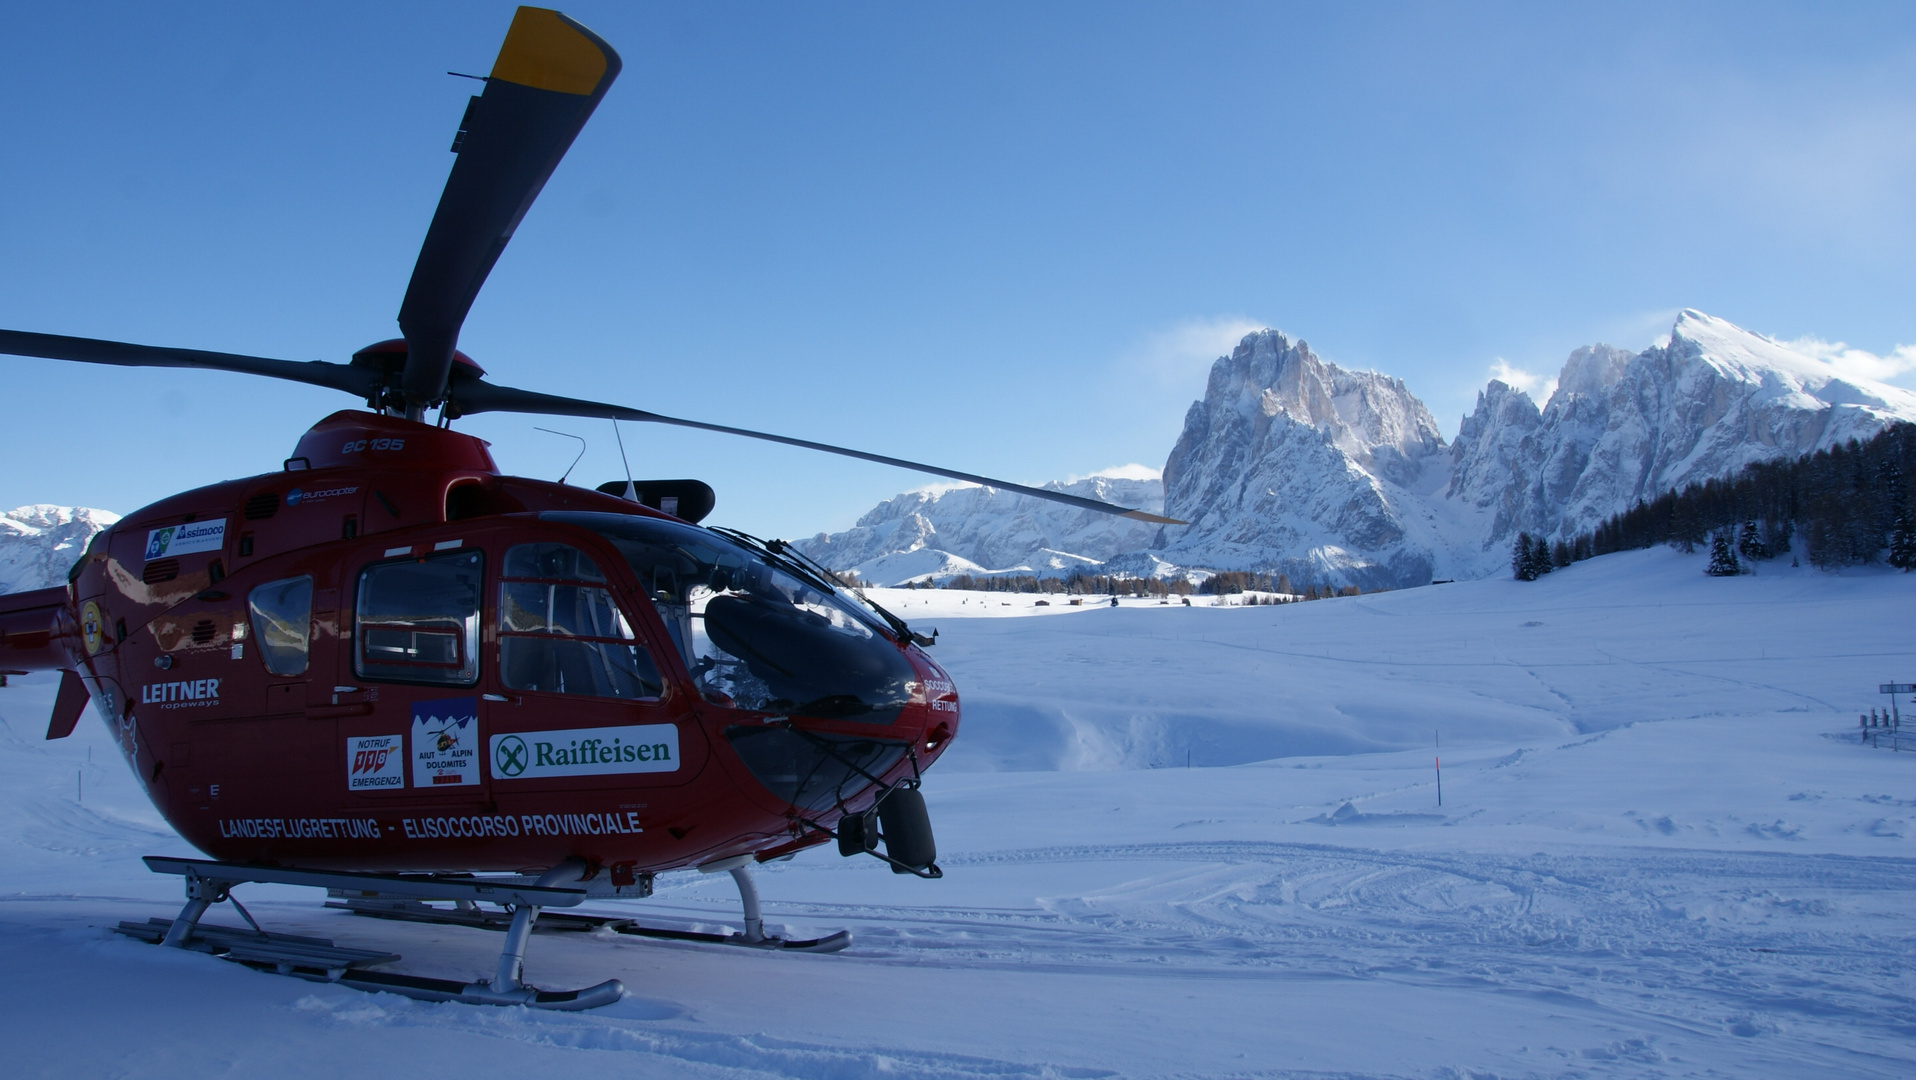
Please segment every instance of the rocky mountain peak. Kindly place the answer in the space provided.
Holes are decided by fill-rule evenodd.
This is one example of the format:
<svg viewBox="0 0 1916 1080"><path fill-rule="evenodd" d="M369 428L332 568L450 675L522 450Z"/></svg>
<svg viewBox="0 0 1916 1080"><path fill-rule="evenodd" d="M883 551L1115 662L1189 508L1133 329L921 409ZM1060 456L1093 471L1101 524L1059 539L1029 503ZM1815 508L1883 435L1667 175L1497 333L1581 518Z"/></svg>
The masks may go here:
<svg viewBox="0 0 1916 1080"><path fill-rule="evenodd" d="M1562 408L1579 399L1595 399L1603 397L1621 380L1633 354L1627 350L1600 343L1577 348L1571 353L1560 372L1555 392L1546 405Z"/></svg>
<svg viewBox="0 0 1916 1080"><path fill-rule="evenodd" d="M119 516L103 510L47 504L33 504L0 514L0 593L27 591L65 583L68 570L79 559L95 534L119 521Z"/></svg>
<svg viewBox="0 0 1916 1080"><path fill-rule="evenodd" d="M1435 420L1399 379L1367 371L1350 371L1318 358L1303 340L1293 342L1278 330L1266 329L1245 336L1231 353L1213 362L1204 398L1187 411L1185 431L1165 466L1167 492L1179 487L1178 473L1190 465L1195 441L1240 429L1256 442L1279 420L1317 431L1366 469L1404 482L1421 467L1421 461L1445 445Z"/></svg>
<svg viewBox="0 0 1916 1080"><path fill-rule="evenodd" d="M1334 575L1379 584L1385 576L1428 575L1429 558L1404 550L1406 525L1391 492L1420 485L1433 463L1442 464L1445 444L1432 416L1399 380L1373 372L1349 371L1318 358L1303 341L1293 342L1276 330L1248 334L1231 353L1213 363L1205 398L1193 404L1164 469L1167 513L1192 522L1186 527L1164 530L1160 544L1166 558L1182 563L1200 551L1218 569L1281 568L1300 580L1319 580Z"/></svg>

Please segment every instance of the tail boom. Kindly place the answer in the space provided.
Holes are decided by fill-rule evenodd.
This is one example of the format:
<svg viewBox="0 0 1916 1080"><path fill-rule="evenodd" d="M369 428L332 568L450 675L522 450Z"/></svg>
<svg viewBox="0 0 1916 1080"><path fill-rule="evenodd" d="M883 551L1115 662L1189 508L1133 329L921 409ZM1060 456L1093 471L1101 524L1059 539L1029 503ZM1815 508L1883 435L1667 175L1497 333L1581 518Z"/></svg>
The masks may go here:
<svg viewBox="0 0 1916 1080"><path fill-rule="evenodd" d="M70 611L68 590L62 586L0 596L0 670L12 673L72 669L77 665L81 642L79 629Z"/></svg>

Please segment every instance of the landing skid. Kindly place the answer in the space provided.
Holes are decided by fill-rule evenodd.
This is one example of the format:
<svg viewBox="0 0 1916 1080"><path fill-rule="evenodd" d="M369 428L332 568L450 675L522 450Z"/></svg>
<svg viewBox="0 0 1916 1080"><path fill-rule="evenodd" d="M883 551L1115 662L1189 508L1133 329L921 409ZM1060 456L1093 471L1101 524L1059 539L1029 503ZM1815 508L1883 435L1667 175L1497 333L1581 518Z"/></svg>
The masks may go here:
<svg viewBox="0 0 1916 1080"><path fill-rule="evenodd" d="M725 934L647 927L632 920L559 913L540 914L545 907L574 907L587 897L588 889L573 887L591 876L582 862L561 863L528 885L522 879L426 874L368 874L148 856L144 861L155 872L181 875L185 880L187 903L174 920L124 921L114 930L137 940L212 954L263 971L429 1000L578 1011L611 1004L624 996L624 986L617 978L580 990L546 991L521 981L525 946L535 927L550 932L609 930L623 935L788 951L836 952L851 944L848 930L813 939L789 939L765 935L749 854L705 865L701 872L729 872L738 886L745 917L743 933ZM334 899L327 905L365 916L475 927L506 933L495 976L486 982L466 982L372 970L401 958L396 954L339 947L327 939L265 932L230 892L245 883L273 883L325 888ZM200 919L212 905L230 901L252 930L200 925ZM452 909L431 906L427 901L452 901ZM479 908L480 901L498 905L497 910ZM640 895L650 894L647 876Z"/></svg>
<svg viewBox="0 0 1916 1080"><path fill-rule="evenodd" d="M200 925L196 927L182 947L214 955L258 970L321 982L332 982L368 991L388 991L426 1000L443 1001L455 1000L478 1004L520 1004L549 1009L585 1009L611 1003L587 997L587 991L544 991L521 987L521 994L504 1001L486 985L372 970L368 967L400 960L400 955L337 947L329 939ZM150 944L162 944L173 921L154 917L145 923L122 921L114 930Z"/></svg>
<svg viewBox="0 0 1916 1080"><path fill-rule="evenodd" d="M551 869L532 884L445 875L386 875L214 862L201 860L148 857L144 860L154 872L182 875L188 901L174 921L124 922L115 930L139 940L210 953L262 970L371 990L384 990L427 1000L524 1006L567 1011L595 1008L618 1001L625 993L621 981L614 979L581 990L549 991L525 984L521 978L526 940L543 906L575 906L588 895L584 889L559 887L584 877L584 865L570 862ZM513 907L495 977L487 982L465 982L367 970L400 959L394 954L338 948L328 940L266 933L231 895L233 887L247 883L276 883L347 890L360 895L418 900L487 901ZM199 920L213 904L230 901L254 931L199 926Z"/></svg>
<svg viewBox="0 0 1916 1080"><path fill-rule="evenodd" d="M548 913L535 925L535 933L554 933L607 931L621 935L772 950L830 953L844 950L851 942L851 933L843 930L820 938L798 939L764 935L749 941L744 933L716 933L647 926L632 919ZM442 908L411 900L369 900L346 896L328 901L326 906L369 917L496 930L506 930L511 917L508 912L468 908Z"/></svg>

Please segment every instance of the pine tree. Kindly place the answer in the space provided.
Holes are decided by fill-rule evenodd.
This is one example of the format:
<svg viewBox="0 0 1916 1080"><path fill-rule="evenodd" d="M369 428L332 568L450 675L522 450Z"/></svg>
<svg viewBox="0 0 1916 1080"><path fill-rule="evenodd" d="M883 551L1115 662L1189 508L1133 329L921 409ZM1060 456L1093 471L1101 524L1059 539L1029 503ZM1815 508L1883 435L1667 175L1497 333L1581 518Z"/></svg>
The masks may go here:
<svg viewBox="0 0 1916 1080"><path fill-rule="evenodd" d="M1772 554L1759 536L1756 522L1752 519L1744 523L1738 543L1738 551L1742 557L1755 561L1768 560Z"/></svg>
<svg viewBox="0 0 1916 1080"><path fill-rule="evenodd" d="M1916 518L1905 504L1898 512L1890 539L1888 560L1890 564L1907 572L1916 569Z"/></svg>
<svg viewBox="0 0 1916 1080"><path fill-rule="evenodd" d="M1773 558L1792 552L1795 531L1793 520L1765 520L1763 544Z"/></svg>
<svg viewBox="0 0 1916 1080"><path fill-rule="evenodd" d="M1538 537L1533 541L1531 567L1533 580L1548 574L1554 569L1549 547L1544 538Z"/></svg>
<svg viewBox="0 0 1916 1080"><path fill-rule="evenodd" d="M1520 581L1533 581L1537 578L1532 540L1528 532L1520 532L1513 548L1512 561L1513 576Z"/></svg>
<svg viewBox="0 0 1916 1080"><path fill-rule="evenodd" d="M1712 576L1735 576L1741 572L1735 553L1729 541L1727 531L1718 531L1713 537L1711 554L1706 573Z"/></svg>
<svg viewBox="0 0 1916 1080"><path fill-rule="evenodd" d="M1685 554L1693 553L1696 544L1703 539L1704 528L1691 498L1680 497L1671 499L1670 515L1668 521L1669 541Z"/></svg>

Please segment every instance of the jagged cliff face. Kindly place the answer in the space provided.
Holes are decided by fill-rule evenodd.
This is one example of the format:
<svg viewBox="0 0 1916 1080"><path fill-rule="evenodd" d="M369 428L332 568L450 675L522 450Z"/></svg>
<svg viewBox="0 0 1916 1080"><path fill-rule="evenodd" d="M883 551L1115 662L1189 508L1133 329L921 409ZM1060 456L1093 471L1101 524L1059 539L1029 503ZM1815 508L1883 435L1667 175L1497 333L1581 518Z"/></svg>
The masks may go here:
<svg viewBox="0 0 1916 1080"><path fill-rule="evenodd" d="M118 515L93 509L40 504L25 506L0 515L0 593L20 592L66 584L68 570L76 563L95 534L120 520Z"/></svg>
<svg viewBox="0 0 1916 1080"><path fill-rule="evenodd" d="M1445 444L1429 411L1396 379L1374 373L1346 371L1315 356L1305 344L1268 329L1246 337L1232 353L1213 364L1204 400L1192 404L1165 468L1166 514L1192 522L1189 527L1164 529L1155 550L1174 563L1218 569L1278 569L1301 581L1338 580L1372 587L1429 579L1434 555L1405 518L1432 469L1445 467Z"/></svg>
<svg viewBox="0 0 1916 1080"><path fill-rule="evenodd" d="M1685 310L1665 342L1636 353L1601 344L1572 352L1542 410L1525 393L1493 380L1448 447L1426 408L1398 380L1375 373L1345 371L1274 330L1258 331L1213 365L1204 398L1192 405L1163 472L1165 512L1192 525L1151 530L1082 513L1077 520L1013 525L1023 514L1045 514L997 493L941 497L935 523L922 496L900 496L862 519L859 528L807 543L833 566L911 567L930 574L1019 566L1061 572L1098 562L1106 571L1165 575L1192 569L1283 571L1297 583L1396 587L1504 572L1515 533L1570 537L1643 499L1762 460L1799 455L1874 434L1893 420L1916 421L1916 392L1840 376L1829 364L1700 312Z"/></svg>
<svg viewBox="0 0 1916 1080"><path fill-rule="evenodd" d="M1450 496L1497 510L1480 547L1501 552L1518 529L1551 536L1573 536L1634 504L1685 484L1730 475L1751 462L1797 456L1856 438L1867 438L1895 419L1916 420L1916 394L1893 387L1841 377L1827 364L1706 314L1687 309L1679 317L1667 342L1634 355L1604 345L1578 349L1564 366L1557 392L1539 416L1511 401L1516 392L1493 383L1461 430Z"/></svg>
<svg viewBox="0 0 1916 1080"><path fill-rule="evenodd" d="M1502 536L1533 529L1527 494L1540 453L1540 413L1528 394L1494 379L1479 393L1475 410L1463 422L1451 450L1452 470L1444 496L1488 516L1487 533Z"/></svg>

